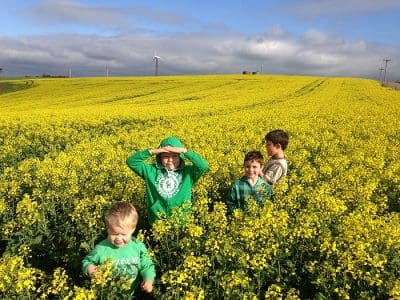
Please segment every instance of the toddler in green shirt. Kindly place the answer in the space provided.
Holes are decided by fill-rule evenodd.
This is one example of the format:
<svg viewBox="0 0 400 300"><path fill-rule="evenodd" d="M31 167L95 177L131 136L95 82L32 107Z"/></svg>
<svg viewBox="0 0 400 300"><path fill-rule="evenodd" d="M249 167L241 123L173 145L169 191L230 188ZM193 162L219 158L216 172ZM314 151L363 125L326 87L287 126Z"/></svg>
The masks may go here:
<svg viewBox="0 0 400 300"><path fill-rule="evenodd" d="M95 275L98 270L98 266L108 260L112 263L114 274L119 275L127 276L134 279L131 288L132 295L142 279L141 286L142 291L148 293L152 293L154 279L156 275L154 264L148 255L145 245L132 236L136 228L138 220L138 215L136 209L132 204L125 202L119 202L110 207L106 214L105 219L108 237L96 245L92 251L83 259L82 264L83 272L91 277Z"/></svg>

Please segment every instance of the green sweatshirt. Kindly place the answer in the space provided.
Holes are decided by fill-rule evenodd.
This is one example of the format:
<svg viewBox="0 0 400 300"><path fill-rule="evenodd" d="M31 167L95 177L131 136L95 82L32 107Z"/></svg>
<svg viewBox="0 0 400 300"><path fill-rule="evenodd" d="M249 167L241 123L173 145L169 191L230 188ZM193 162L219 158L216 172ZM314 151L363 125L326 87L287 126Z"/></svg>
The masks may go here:
<svg viewBox="0 0 400 300"><path fill-rule="evenodd" d="M146 205L149 222L151 225L158 219L160 213L170 217L173 208L180 207L186 201L191 201L192 187L205 172L208 168L208 164L201 156L194 152L189 150L184 154L180 154L181 163L177 170L169 171L160 164L159 155L157 155L156 160L153 164L146 163L145 161L152 156L148 149L134 153L127 159L128 166L137 174L144 179L146 191ZM173 137L169 137L161 142L160 147L170 145L174 147L179 147L183 148L182 143L177 139ZM184 161L185 157L193 163L187 166Z"/></svg>
<svg viewBox="0 0 400 300"><path fill-rule="evenodd" d="M146 280L153 280L156 276L154 264L148 255L147 250L144 244L132 237L132 240L124 246L119 248L113 245L110 240L106 239L97 244L93 250L82 260L82 269L85 275L89 266L90 265L99 265L105 262L106 260L111 259L113 267L115 267L115 275L127 275L131 278L134 278L131 289L132 295L134 291L140 284L141 279Z"/></svg>

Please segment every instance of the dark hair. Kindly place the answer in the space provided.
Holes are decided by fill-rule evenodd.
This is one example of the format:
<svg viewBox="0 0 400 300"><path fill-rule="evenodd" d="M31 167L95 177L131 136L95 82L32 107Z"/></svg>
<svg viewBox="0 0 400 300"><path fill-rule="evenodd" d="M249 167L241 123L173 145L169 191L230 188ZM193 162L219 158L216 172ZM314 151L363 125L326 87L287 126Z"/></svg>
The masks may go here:
<svg viewBox="0 0 400 300"><path fill-rule="evenodd" d="M259 162L262 166L264 161L264 160L263 156L260 151L251 151L247 153L246 154L244 158L244 163L248 162L249 161L254 161Z"/></svg>
<svg viewBox="0 0 400 300"><path fill-rule="evenodd" d="M276 129L267 133L265 137L265 141L271 141L274 145L279 144L281 145L283 151L284 150L285 150L288 144L289 140L288 134L284 131L280 129Z"/></svg>

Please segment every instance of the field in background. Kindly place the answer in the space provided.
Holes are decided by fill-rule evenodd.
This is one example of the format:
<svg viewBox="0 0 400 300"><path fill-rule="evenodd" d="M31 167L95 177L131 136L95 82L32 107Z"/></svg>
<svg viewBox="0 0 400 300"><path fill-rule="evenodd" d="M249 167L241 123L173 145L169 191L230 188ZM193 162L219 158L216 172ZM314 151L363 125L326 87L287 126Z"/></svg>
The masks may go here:
<svg viewBox="0 0 400 300"><path fill-rule="evenodd" d="M211 168L195 187L193 212L184 226L174 219L157 224L150 236L143 237L154 255L159 271L155 293L162 299L216 299L335 298L364 299L374 297L383 298L400 296L400 234L399 225L400 197L400 92L379 86L378 82L366 79L257 75L33 79L28 88L0 94L0 220L1 224L0 295L6 298L40 297L97 298L115 293L116 289L107 278L91 282L80 273L81 258L104 236L103 213L110 204L117 201L131 201L139 208L142 229L145 223L143 181L127 168L125 160L132 151L158 146L161 139L169 135L176 135L189 147L207 159ZM291 137L287 153L290 175L274 188L275 198L264 206L226 218L222 200L232 181L240 176L244 153L250 150L260 150L265 154L263 139L266 132L278 128L286 129ZM26 86L26 80L8 81L15 86Z"/></svg>

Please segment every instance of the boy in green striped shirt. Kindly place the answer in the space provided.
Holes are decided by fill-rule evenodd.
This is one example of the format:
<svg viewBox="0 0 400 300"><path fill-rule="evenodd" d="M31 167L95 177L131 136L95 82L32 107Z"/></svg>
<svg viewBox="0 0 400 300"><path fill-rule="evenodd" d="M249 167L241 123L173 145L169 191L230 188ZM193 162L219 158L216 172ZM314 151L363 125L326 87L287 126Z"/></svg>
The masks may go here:
<svg viewBox="0 0 400 300"><path fill-rule="evenodd" d="M264 160L263 155L258 151L250 151L245 155L244 162L244 176L233 183L229 192L225 199L228 211L230 214L235 209L240 209L245 210L247 207L247 199L251 197L260 204L267 198L272 197L272 189L270 185L262 179L259 175L262 169Z"/></svg>

